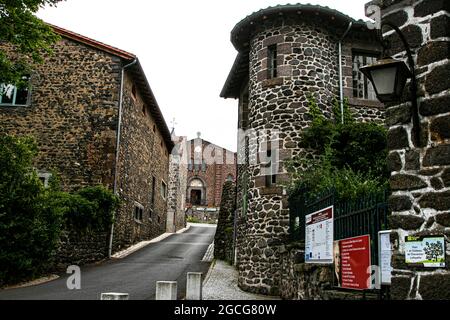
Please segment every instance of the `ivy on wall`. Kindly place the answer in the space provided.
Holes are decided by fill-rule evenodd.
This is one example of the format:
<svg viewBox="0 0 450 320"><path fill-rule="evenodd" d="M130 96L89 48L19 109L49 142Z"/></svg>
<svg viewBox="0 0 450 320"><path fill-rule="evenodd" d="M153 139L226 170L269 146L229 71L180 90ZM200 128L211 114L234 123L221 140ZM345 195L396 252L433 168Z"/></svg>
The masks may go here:
<svg viewBox="0 0 450 320"><path fill-rule="evenodd" d="M366 194L382 192L387 186L389 175L386 162L387 150L387 129L377 123L365 122L356 122L348 106L348 101L344 102L343 117L338 102L336 100L333 109L334 119L327 119L318 106L313 96L308 97L309 115L311 119L311 126L302 132L300 147L314 150L316 155L314 158L297 157L288 162L286 167L292 177L289 189L291 194L306 187L311 195L321 193L331 189L335 189L337 196L343 199L355 199ZM342 118L344 119L344 123L340 123Z"/></svg>

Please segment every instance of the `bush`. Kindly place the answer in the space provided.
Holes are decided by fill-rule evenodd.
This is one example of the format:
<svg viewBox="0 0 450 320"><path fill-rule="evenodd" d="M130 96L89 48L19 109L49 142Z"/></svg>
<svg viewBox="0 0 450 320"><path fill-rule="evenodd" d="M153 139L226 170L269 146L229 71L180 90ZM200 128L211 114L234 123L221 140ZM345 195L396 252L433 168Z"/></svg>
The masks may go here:
<svg viewBox="0 0 450 320"><path fill-rule="evenodd" d="M43 186L32 166L33 159L37 152L37 146L32 138L17 138L10 136L0 136L0 266L0 285L32 278L44 271L49 266L53 254L58 242L62 220L62 211L55 209L49 209L45 201L46 197Z"/></svg>
<svg viewBox="0 0 450 320"><path fill-rule="evenodd" d="M341 113L337 101L333 107L334 119L326 119L311 96L309 102L309 115L312 120L311 126L302 132L300 147L316 150L316 159L297 158L287 163L287 168L293 177L290 187L290 194L296 193L300 188L309 190L310 196L332 189L336 191L337 196L346 199L353 199L371 193L378 193L387 188L389 174L386 163L387 149L387 131L383 126L373 123L359 123L355 121L349 109L347 100L344 104L344 123L340 123Z"/></svg>
<svg viewBox="0 0 450 320"><path fill-rule="evenodd" d="M74 193L61 192L58 176L54 173L47 189L45 189L32 165L32 161L37 153L37 146L32 138L18 138L10 136L0 136L0 285L13 283L34 278L44 272L52 265L62 229L73 230L81 232L96 231L105 231L113 222L113 212L118 208L119 200L113 193L102 186L86 187Z"/></svg>

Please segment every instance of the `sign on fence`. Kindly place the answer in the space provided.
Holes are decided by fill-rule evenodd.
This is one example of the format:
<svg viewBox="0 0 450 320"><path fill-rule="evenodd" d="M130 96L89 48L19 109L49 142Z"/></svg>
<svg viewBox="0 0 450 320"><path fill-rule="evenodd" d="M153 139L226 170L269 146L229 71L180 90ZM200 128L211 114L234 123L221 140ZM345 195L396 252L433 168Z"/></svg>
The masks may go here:
<svg viewBox="0 0 450 320"><path fill-rule="evenodd" d="M379 259L379 264L380 276L381 284L386 285L391 285L391 273L393 269L391 265L392 251L390 239L391 230L385 230L383 231L379 231L379 240L378 247L379 253L378 257Z"/></svg>
<svg viewBox="0 0 450 320"><path fill-rule="evenodd" d="M372 288L368 280L370 277L371 264L370 245L370 235L363 235L365 236L360 236L336 241L334 246L335 250L335 272L338 282L338 286L343 288L361 290Z"/></svg>
<svg viewBox="0 0 450 320"><path fill-rule="evenodd" d="M407 264L411 264L418 265L425 267L445 267L445 240L443 236L423 236L419 237L411 236L407 236L405 239L405 259Z"/></svg>
<svg viewBox="0 0 450 320"><path fill-rule="evenodd" d="M333 263L333 205L324 209L315 212L306 216L305 219L305 263Z"/></svg>

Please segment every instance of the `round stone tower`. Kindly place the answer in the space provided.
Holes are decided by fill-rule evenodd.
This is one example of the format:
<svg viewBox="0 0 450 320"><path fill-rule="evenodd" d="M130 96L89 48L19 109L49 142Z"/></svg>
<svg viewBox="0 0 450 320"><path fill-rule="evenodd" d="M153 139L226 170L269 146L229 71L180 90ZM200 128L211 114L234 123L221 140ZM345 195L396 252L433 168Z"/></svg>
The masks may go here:
<svg viewBox="0 0 450 320"><path fill-rule="evenodd" d="M248 291L264 294L278 294L280 282L280 265L279 256L289 230L289 212L285 184L290 180L284 165L286 160L298 155L313 156L299 146L301 131L309 125L311 119L308 114L308 97L313 96L318 105L327 116L331 116L334 98L339 99L339 59L338 42L351 23L350 33L357 34L361 29L368 36L366 25L330 8L310 5L284 5L261 10L250 15L237 24L231 34L231 41L239 53L221 96L239 98L239 125L246 133L247 138L238 143L238 152L241 152L239 168L238 193L238 214L236 253L240 287ZM347 59L344 64L350 64Z"/></svg>

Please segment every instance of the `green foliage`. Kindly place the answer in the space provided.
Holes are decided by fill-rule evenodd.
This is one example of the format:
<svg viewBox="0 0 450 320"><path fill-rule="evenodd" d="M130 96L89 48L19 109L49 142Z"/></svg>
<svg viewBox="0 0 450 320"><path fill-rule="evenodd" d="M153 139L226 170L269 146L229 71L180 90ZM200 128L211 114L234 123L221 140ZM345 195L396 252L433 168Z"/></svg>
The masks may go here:
<svg viewBox="0 0 450 320"><path fill-rule="evenodd" d="M42 184L32 166L32 161L37 152L36 143L30 138L16 138L9 136L0 136L0 266L0 284L12 282L23 279L30 279L44 270L48 265L58 242L60 229L62 221L62 212L55 210L49 210L48 206L45 201L47 197Z"/></svg>
<svg viewBox="0 0 450 320"><path fill-rule="evenodd" d="M348 106L348 101L344 101L344 124L341 123L341 111L339 103L335 100L333 109L334 119L326 119L311 96L309 102L309 113L312 118L312 125L302 133L301 147L309 149L314 149L318 155L314 158L299 157L288 162L286 167L293 177L290 187L290 193L294 194L300 188L309 190L310 195L325 192L333 188L339 197L345 199L354 199L366 194L382 192L386 188L389 175L386 164L387 148L386 136L387 132L383 126L373 123L360 123L356 122Z"/></svg>
<svg viewBox="0 0 450 320"><path fill-rule="evenodd" d="M59 178L54 172L49 182L49 189L44 187L32 165L33 160L37 153L37 146L32 138L26 137L20 138L9 136L0 135L0 281L0 285L34 278L47 270L52 263L62 229L73 230L81 232L94 231L106 231L113 221L113 213L119 205L118 199L112 192L101 186L83 188L75 193L62 192L59 183Z"/></svg>
<svg viewBox="0 0 450 320"><path fill-rule="evenodd" d="M52 53L51 45L56 42L59 38L48 25L34 15L38 10L46 5L54 6L63 0L0 0L0 43L10 43L21 56L13 59L7 55L4 51L0 50L0 83L9 83L21 86L26 85L23 81L23 76L31 73L31 65L34 63L41 63L43 59L43 53Z"/></svg>

